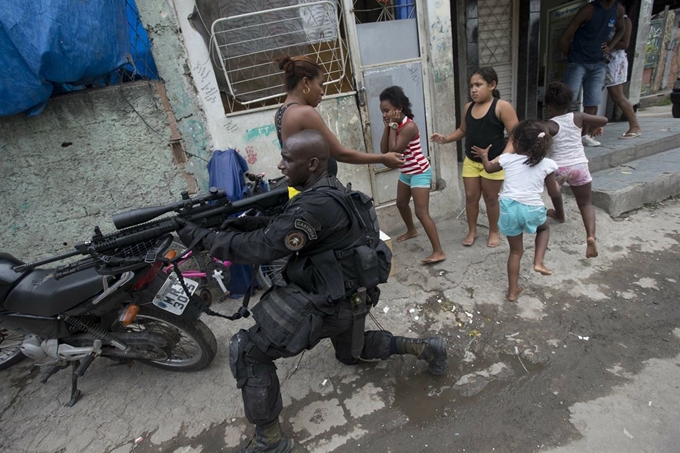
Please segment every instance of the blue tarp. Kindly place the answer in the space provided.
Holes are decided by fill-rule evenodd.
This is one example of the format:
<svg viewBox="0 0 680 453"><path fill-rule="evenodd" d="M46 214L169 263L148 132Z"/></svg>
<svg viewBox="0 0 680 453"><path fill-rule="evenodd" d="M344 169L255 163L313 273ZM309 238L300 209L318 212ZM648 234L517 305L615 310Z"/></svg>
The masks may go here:
<svg viewBox="0 0 680 453"><path fill-rule="evenodd" d="M0 116L10 115L22 112L32 115L40 113L54 90L54 86L64 84L83 85L112 72L126 63L130 46L129 27L127 21L126 2L119 0L4 0L0 22L0 110Z"/></svg>
<svg viewBox="0 0 680 453"><path fill-rule="evenodd" d="M214 151L212 157L207 166L209 174L209 185L226 191L229 200L234 201L239 200L243 198L246 187L244 175L248 170L248 165L245 159L234 149ZM232 298L240 298L247 292L252 276L252 266L248 265L244 265L232 264L229 269L231 278L227 286Z"/></svg>
<svg viewBox="0 0 680 453"><path fill-rule="evenodd" d="M127 20L130 25L128 28L130 36L132 63L125 66L126 70L134 73L136 78L149 79L158 79L158 74L153 57L151 53L151 46L147 32L140 20L138 11L134 1L127 1Z"/></svg>

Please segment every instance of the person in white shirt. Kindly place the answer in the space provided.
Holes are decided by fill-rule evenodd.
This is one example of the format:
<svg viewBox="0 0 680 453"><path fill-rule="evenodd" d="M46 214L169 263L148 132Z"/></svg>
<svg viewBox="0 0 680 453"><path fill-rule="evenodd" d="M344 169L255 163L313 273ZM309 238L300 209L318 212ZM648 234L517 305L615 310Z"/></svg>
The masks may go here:
<svg viewBox="0 0 680 453"><path fill-rule="evenodd" d="M536 234L534 261L534 270L544 275L551 275L553 271L544 266L544 259L550 234L547 222L547 210L541 198L544 186L548 187L548 192L551 197L560 196L554 173L559 168L553 160L545 157L550 149L552 138L541 121L531 119L523 121L516 126L511 135L514 152L501 154L497 161L491 162L487 159L490 147L483 149L474 146L473 151L482 161L485 171L489 173L505 170L505 181L499 198L500 216L498 223L500 232L507 237L510 248L510 253L507 265L509 287L507 295L508 300L514 302L523 289L518 283L520 264L523 253L523 233Z"/></svg>
<svg viewBox="0 0 680 453"><path fill-rule="evenodd" d="M569 86L560 82L552 82L547 88L544 101L549 119L545 124L550 134L553 138L551 157L558 165L558 169L555 173L555 179L560 187L565 183L569 184L581 213L586 232L587 239L586 258L593 258L598 256L595 234L596 218L591 198L592 188L592 177L589 171L588 162L581 139L581 127L587 127L596 135L601 135L603 126L609 121L604 117L578 112L569 112L570 105L573 93ZM561 196L552 199L554 208L547 211L547 215L562 223L566 220Z"/></svg>

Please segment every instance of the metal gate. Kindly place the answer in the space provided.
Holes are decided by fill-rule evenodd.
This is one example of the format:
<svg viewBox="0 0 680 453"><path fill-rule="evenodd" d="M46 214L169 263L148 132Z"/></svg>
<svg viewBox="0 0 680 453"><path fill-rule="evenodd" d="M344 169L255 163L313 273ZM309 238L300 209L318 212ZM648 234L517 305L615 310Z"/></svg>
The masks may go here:
<svg viewBox="0 0 680 453"><path fill-rule="evenodd" d="M498 75L499 81L498 88L502 98L515 106L516 92L516 86L515 79L517 75L517 39L518 35L517 24L517 10L518 4L516 0L478 0L479 67L489 66L494 68Z"/></svg>

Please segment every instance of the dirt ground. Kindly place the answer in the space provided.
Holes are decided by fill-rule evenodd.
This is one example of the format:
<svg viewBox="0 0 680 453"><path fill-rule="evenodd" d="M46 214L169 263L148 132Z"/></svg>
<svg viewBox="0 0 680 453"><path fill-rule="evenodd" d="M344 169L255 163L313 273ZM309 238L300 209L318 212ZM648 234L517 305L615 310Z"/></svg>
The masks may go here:
<svg viewBox="0 0 680 453"><path fill-rule="evenodd" d="M449 345L449 371L444 377L429 376L424 364L408 356L348 368L336 361L329 341L298 357L280 361L279 372L284 400L283 425L297 443L295 451L326 452L659 452L676 451L680 440L680 396L678 376L680 364L680 225L680 201L668 200L615 219L597 209L600 257L586 260L584 231L574 200L566 196L567 223L552 225L546 264L556 272L550 277L532 272L533 237L526 237L520 280L525 289L516 304L505 301L507 242L495 249L486 248L486 228L471 248L459 245L465 233L464 219L436 219L448 260L428 267L418 262L430 252L426 234L394 246L396 274L383 288L383 299L373 312L378 324L396 334L410 336L446 335ZM232 452L254 432L244 417L239 393L229 371L226 345L231 335L251 322L204 318L218 339L219 353L210 367L200 373L174 374L136 364L130 368L98 359L80 382L84 397L74 408L63 407L69 396L70 375L62 372L43 385L27 374L28 361L0 374L0 450L11 452L116 452ZM214 309L231 314L239 301L227 301ZM395 238L400 232L397 224L386 231ZM369 329L377 328L371 319L366 321Z"/></svg>

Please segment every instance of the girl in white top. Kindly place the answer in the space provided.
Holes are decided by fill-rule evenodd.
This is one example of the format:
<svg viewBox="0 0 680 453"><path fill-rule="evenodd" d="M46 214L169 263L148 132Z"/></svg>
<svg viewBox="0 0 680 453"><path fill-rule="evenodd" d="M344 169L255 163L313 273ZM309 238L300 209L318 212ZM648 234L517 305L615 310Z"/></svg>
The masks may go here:
<svg viewBox="0 0 680 453"><path fill-rule="evenodd" d="M540 196L547 185L550 196L560 196L554 173L558 167L554 161L545 157L549 151L552 140L543 123L537 120L526 120L519 123L512 132L511 139L514 152L501 154L496 162L490 162L488 158L489 148L476 150L477 156L481 158L486 172L490 173L505 170L505 182L499 197L500 213L498 224L500 232L507 236L510 252L507 266L509 286L507 296L508 301L515 301L522 290L518 283L520 264L523 253L523 232L536 233L534 261L534 270L544 275L552 275L552 270L546 268L543 262L549 239L549 228L546 217L546 208Z"/></svg>
<svg viewBox="0 0 680 453"><path fill-rule="evenodd" d="M572 98L572 91L569 86L560 82L552 82L547 88L544 101L547 107L547 113L550 120L545 123L553 139L551 158L556 162L559 167L555 174L555 180L560 188L565 182L569 184L573 193L582 216L587 238L586 258L592 258L598 255L595 236L595 212L591 201L592 181L588 166L588 161L581 140L581 129L584 125L590 128L594 135L601 135L603 126L607 124L607 118L578 112L569 112ZM566 220L561 196L558 191L558 196L552 198L554 209L549 209L547 215L562 223Z"/></svg>

